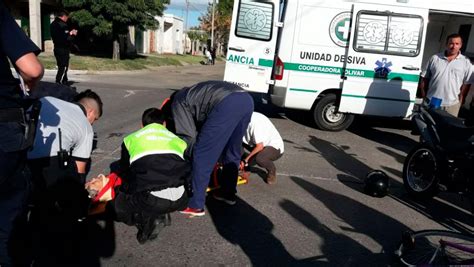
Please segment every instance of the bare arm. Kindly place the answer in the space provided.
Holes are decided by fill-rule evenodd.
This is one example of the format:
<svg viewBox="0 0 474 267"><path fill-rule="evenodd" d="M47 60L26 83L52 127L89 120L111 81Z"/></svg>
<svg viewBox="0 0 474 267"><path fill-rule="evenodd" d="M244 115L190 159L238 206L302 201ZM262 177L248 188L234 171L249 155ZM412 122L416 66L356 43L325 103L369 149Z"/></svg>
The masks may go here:
<svg viewBox="0 0 474 267"><path fill-rule="evenodd" d="M27 53L18 59L15 63L17 69L24 80L26 85L30 89L34 89L36 85L41 79L43 77L44 71L43 65L39 61L34 53Z"/></svg>
<svg viewBox="0 0 474 267"><path fill-rule="evenodd" d="M471 84L463 84L461 87L461 92L459 96L459 98L461 105L463 105L470 89L471 88Z"/></svg>
<svg viewBox="0 0 474 267"><path fill-rule="evenodd" d="M77 161L76 159L75 163L76 162L77 169L79 174L86 174L86 172L87 162L81 161Z"/></svg>
<svg viewBox="0 0 474 267"><path fill-rule="evenodd" d="M425 98L426 96L427 90L428 90L427 86L429 83L429 79L422 77L420 77L418 85L417 93L417 97L420 98Z"/></svg>
<svg viewBox="0 0 474 267"><path fill-rule="evenodd" d="M258 143L253 149L250 153L245 159L246 162L247 160L247 162L254 156L260 152L264 149L263 143Z"/></svg>

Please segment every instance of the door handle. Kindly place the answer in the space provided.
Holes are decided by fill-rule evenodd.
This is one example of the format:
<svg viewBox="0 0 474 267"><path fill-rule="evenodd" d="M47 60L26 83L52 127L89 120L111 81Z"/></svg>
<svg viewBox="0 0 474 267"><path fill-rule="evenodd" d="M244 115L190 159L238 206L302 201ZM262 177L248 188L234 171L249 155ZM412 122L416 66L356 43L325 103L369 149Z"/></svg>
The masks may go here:
<svg viewBox="0 0 474 267"><path fill-rule="evenodd" d="M229 50L240 52L245 52L245 49L238 47L229 47Z"/></svg>
<svg viewBox="0 0 474 267"><path fill-rule="evenodd" d="M420 69L420 68L412 66L403 66L402 68L405 70L415 71L419 71Z"/></svg>

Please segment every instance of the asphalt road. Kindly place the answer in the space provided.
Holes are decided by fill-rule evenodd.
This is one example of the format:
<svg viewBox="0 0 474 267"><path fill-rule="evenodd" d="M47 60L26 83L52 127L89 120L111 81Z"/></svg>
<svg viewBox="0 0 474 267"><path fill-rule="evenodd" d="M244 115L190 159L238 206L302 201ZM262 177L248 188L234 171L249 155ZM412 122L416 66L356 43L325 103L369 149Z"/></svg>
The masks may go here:
<svg viewBox="0 0 474 267"><path fill-rule="evenodd" d="M265 184L258 172L252 173L249 184L239 186L237 206L229 207L208 199L205 217L189 218L178 213L172 215L172 226L164 229L157 240L140 246L135 238L136 229L123 224L100 221L89 223L88 234L81 237L86 249L80 252L86 265L122 266L215 266L229 265L233 266L264 265L272 266L327 265L389 265L393 263L393 252L403 231L433 228L473 231L474 222L466 200L455 195L443 194L429 201L415 201L406 196L401 181L402 164L407 153L416 142L416 137L410 135L409 122L374 119L359 119L349 130L337 133L323 132L314 128L305 112L285 110L257 103L257 110L269 116L285 140L285 154L277 163L277 184L270 186ZM111 164L119 158L122 139L140 126L141 113L147 108L160 105L173 91L200 81L223 78L224 64L211 66L164 67L153 71L91 74L83 73L69 75L78 90L90 88L100 93L104 103L104 116L93 126L98 135L98 148L94 150L89 178L100 173L108 173ZM391 194L383 198L374 198L363 194L363 179L368 171L375 169L384 170L391 178ZM47 74L44 81L53 81L53 75Z"/></svg>

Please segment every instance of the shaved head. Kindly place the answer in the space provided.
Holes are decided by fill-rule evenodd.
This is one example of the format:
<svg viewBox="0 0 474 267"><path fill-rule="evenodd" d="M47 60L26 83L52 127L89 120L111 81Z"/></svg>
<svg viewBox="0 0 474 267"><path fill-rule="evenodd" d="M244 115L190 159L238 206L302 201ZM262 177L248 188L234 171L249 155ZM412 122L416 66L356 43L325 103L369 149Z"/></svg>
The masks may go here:
<svg viewBox="0 0 474 267"><path fill-rule="evenodd" d="M96 100L89 98L84 98L80 100L79 99L79 103L84 106L85 109L87 110L91 110L95 112L100 118L100 110L99 105L96 101Z"/></svg>
<svg viewBox="0 0 474 267"><path fill-rule="evenodd" d="M87 90L80 93L75 97L75 100L85 108L88 121L92 124L102 116L102 112L103 104L100 98L96 93L89 89L87 89Z"/></svg>

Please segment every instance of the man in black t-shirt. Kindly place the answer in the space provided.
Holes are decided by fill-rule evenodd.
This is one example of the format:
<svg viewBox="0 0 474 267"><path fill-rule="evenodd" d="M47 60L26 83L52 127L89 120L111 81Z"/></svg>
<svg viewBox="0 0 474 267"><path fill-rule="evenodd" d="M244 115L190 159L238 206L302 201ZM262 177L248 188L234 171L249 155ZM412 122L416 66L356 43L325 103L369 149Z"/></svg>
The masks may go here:
<svg viewBox="0 0 474 267"><path fill-rule="evenodd" d="M10 69L10 61L24 81L24 91L34 88L43 75L43 67L36 57L40 50L24 33L9 13L3 2L0 0L0 266L8 266L12 265L11 257L7 246L11 237L13 222L23 209L28 189L29 178L26 174L24 166L26 157L25 136L25 121L19 80L15 79Z"/></svg>

